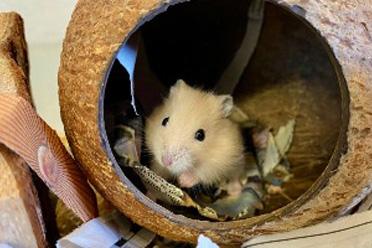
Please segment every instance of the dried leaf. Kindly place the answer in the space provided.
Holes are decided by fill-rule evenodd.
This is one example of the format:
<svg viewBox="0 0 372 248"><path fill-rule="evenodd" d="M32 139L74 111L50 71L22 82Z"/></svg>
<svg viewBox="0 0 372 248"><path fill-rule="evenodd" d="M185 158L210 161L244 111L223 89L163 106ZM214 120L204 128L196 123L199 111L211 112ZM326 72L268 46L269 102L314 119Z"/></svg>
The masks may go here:
<svg viewBox="0 0 372 248"><path fill-rule="evenodd" d="M261 166L263 177L265 177L270 173L271 173L276 166L280 163L281 157L277 148L273 135L270 132L267 146L265 150L263 151L259 151L258 155L262 158L260 159L259 157L259 159ZM259 154L264 153L264 156Z"/></svg>
<svg viewBox="0 0 372 248"><path fill-rule="evenodd" d="M275 136L275 143L279 152L281 156L283 158L289 149L292 142L295 124L295 120L293 119L292 119L284 126L280 127L278 132Z"/></svg>
<svg viewBox="0 0 372 248"><path fill-rule="evenodd" d="M268 137L266 149L259 149L257 153L258 157L259 164L260 164L263 176L265 178L277 167L288 151L292 142L295 123L295 120L291 120L284 126L280 127L278 133L274 136L269 132Z"/></svg>
<svg viewBox="0 0 372 248"><path fill-rule="evenodd" d="M125 154L127 156L132 159L136 161L139 161L139 157L135 140L135 134L133 129L123 125L121 125L116 128L120 131L119 137L120 136L117 140L114 145L114 151L119 155Z"/></svg>

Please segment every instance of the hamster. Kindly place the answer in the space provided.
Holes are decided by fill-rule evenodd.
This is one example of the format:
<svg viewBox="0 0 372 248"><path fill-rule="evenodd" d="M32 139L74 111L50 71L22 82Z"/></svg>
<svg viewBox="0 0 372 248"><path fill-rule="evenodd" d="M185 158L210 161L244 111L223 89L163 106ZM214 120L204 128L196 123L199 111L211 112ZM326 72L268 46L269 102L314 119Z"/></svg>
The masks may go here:
<svg viewBox="0 0 372 248"><path fill-rule="evenodd" d="M158 106L146 120L145 135L145 142L153 158L150 165L151 169L167 180L176 179L181 187L190 188L198 184L205 186L210 186L218 184L223 181L237 181L244 171L245 160L243 139L239 127L228 118L233 110L233 98L229 95L218 95L189 86L183 80L179 80L170 90L169 95L160 106Z"/></svg>

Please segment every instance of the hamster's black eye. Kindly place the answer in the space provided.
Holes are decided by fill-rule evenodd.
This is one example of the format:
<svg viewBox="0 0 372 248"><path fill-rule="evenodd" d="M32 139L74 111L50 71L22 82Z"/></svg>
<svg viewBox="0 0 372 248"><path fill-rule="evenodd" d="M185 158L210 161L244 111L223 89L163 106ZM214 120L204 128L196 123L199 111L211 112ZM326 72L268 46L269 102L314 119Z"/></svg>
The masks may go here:
<svg viewBox="0 0 372 248"><path fill-rule="evenodd" d="M167 118L164 118L162 122L162 126L166 126L169 120L169 117L165 117Z"/></svg>
<svg viewBox="0 0 372 248"><path fill-rule="evenodd" d="M205 138L205 131L203 129L199 129L195 134L194 138L199 141L203 141Z"/></svg>

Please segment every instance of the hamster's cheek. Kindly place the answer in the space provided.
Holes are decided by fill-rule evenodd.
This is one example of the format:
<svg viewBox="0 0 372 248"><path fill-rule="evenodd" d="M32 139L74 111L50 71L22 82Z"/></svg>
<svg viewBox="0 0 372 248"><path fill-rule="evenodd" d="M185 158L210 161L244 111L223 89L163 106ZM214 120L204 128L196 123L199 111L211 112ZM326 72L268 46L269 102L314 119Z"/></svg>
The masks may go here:
<svg viewBox="0 0 372 248"><path fill-rule="evenodd" d="M200 142L193 144L193 145L190 150L194 157L200 158L201 157L205 156L208 150L208 141L204 141L206 142Z"/></svg>
<svg viewBox="0 0 372 248"><path fill-rule="evenodd" d="M162 139L157 139L156 141L155 139L155 144L152 146L154 147L153 151L155 158L159 164L160 162L161 164L161 155L163 152L163 146L161 140Z"/></svg>

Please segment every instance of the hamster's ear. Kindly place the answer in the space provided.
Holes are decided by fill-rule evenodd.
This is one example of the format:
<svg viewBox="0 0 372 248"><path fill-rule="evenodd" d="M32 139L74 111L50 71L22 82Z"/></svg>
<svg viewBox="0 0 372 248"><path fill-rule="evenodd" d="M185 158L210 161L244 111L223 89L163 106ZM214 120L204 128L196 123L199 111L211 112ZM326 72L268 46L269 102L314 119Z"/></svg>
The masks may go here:
<svg viewBox="0 0 372 248"><path fill-rule="evenodd" d="M178 90L187 86L187 85L184 80L180 79L178 80L177 80L175 84L171 87L170 92L170 94L173 94Z"/></svg>
<svg viewBox="0 0 372 248"><path fill-rule="evenodd" d="M226 118L230 116L232 112L233 106L234 105L232 96L230 95L220 95L219 98L221 105L222 114L224 118Z"/></svg>
<svg viewBox="0 0 372 248"><path fill-rule="evenodd" d="M186 85L187 85L185 81L181 79L178 79L175 84L174 87L182 87Z"/></svg>

